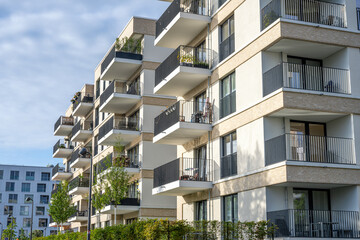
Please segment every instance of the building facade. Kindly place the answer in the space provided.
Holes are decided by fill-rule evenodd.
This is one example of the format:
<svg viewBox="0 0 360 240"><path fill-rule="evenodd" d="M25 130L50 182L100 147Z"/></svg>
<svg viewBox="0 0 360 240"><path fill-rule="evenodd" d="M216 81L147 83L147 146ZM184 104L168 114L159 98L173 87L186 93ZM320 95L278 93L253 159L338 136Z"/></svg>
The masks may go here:
<svg viewBox="0 0 360 240"><path fill-rule="evenodd" d="M154 143L177 146L177 158L170 158L154 170L153 195L177 196L177 218L187 220L252 221L269 220L279 227L275 237L338 238L360 238L360 107L360 28L359 13L360 1L348 0L321 1L315 0L230 0L190 1L174 0L156 23L155 46L171 48L172 52L155 71L155 82L154 93L178 97L177 102L155 118Z"/></svg>
<svg viewBox="0 0 360 240"><path fill-rule="evenodd" d="M32 204L30 199L32 199L34 204L33 215L33 230L41 230L44 235L56 234L56 228L49 227L50 218L47 212L49 203L51 198L51 192L55 183L51 178L52 167L19 166L15 165L0 165L0 230L6 229L8 224L15 220L17 227L15 230L17 235L19 234L21 229L23 229L26 235L30 234Z"/></svg>

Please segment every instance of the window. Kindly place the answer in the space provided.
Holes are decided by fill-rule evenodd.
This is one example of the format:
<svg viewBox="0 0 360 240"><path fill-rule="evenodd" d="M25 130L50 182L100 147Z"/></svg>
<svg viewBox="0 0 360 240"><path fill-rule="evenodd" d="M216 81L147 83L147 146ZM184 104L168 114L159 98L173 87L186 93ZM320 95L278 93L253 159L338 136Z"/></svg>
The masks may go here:
<svg viewBox="0 0 360 240"><path fill-rule="evenodd" d="M39 227L47 227L48 223L47 225L48 222L48 219L46 218L39 218Z"/></svg>
<svg viewBox="0 0 360 240"><path fill-rule="evenodd" d="M3 179L3 170L0 170L0 179Z"/></svg>
<svg viewBox="0 0 360 240"><path fill-rule="evenodd" d="M40 204L48 204L49 202L49 196L47 195L40 195Z"/></svg>
<svg viewBox="0 0 360 240"><path fill-rule="evenodd" d="M0 204L2 201L2 193L0 193Z"/></svg>
<svg viewBox="0 0 360 240"><path fill-rule="evenodd" d="M26 174L26 181L34 181L35 177L35 172L33 172L27 171Z"/></svg>
<svg viewBox="0 0 360 240"><path fill-rule="evenodd" d="M10 174L10 180L18 180L19 178L19 171L11 171Z"/></svg>
<svg viewBox="0 0 360 240"><path fill-rule="evenodd" d="M9 203L17 203L18 201L18 195L16 194L9 194L8 204Z"/></svg>
<svg viewBox="0 0 360 240"><path fill-rule="evenodd" d="M195 113L199 112L203 112L204 111L204 107L206 102L206 92L204 92L195 97Z"/></svg>
<svg viewBox="0 0 360 240"><path fill-rule="evenodd" d="M8 217L7 220L7 226L11 224L12 222L15 223L16 223L16 218L12 217Z"/></svg>
<svg viewBox="0 0 360 240"><path fill-rule="evenodd" d="M24 192L30 192L30 183L22 183L22 187L21 191Z"/></svg>
<svg viewBox="0 0 360 240"><path fill-rule="evenodd" d="M46 192L46 184L37 184L37 192Z"/></svg>
<svg viewBox="0 0 360 240"><path fill-rule="evenodd" d="M41 181L50 181L50 173L46 172L48 173L41 173Z"/></svg>
<svg viewBox="0 0 360 240"><path fill-rule="evenodd" d="M234 32L234 16L232 16L223 23L220 27L220 42L219 51L220 61L224 60L228 56L235 51Z"/></svg>
<svg viewBox="0 0 360 240"><path fill-rule="evenodd" d="M98 107L96 108L95 109L95 127L99 125L99 107Z"/></svg>
<svg viewBox="0 0 360 240"><path fill-rule="evenodd" d="M226 117L228 115L236 111L236 84L235 73L233 73L221 80L220 93L220 118Z"/></svg>
<svg viewBox="0 0 360 240"><path fill-rule="evenodd" d="M130 159L130 163L131 167L139 167L139 145L136 146L132 148L127 151L127 154Z"/></svg>
<svg viewBox="0 0 360 240"><path fill-rule="evenodd" d="M231 195L223 197L223 221L226 222L237 222L238 220L238 198L237 194L233 194L235 195Z"/></svg>
<svg viewBox="0 0 360 240"><path fill-rule="evenodd" d="M360 6L357 8L357 14L358 26L359 31L360 29ZM358 4L360 5L360 3Z"/></svg>
<svg viewBox="0 0 360 240"><path fill-rule="evenodd" d="M15 189L15 183L13 182L6 182L6 191L14 191Z"/></svg>
<svg viewBox="0 0 360 240"><path fill-rule="evenodd" d="M36 207L36 215L45 215L45 207Z"/></svg>
<svg viewBox="0 0 360 240"><path fill-rule="evenodd" d="M29 206L20 206L20 215L24 216L28 216L29 214Z"/></svg>
<svg viewBox="0 0 360 240"><path fill-rule="evenodd" d="M232 176L237 174L237 139L236 132L227 135L223 137L222 138L222 149L221 153L222 153L221 161L220 165L221 169L221 178Z"/></svg>
<svg viewBox="0 0 360 240"><path fill-rule="evenodd" d="M4 215L6 215L13 214L13 206L4 206Z"/></svg>
<svg viewBox="0 0 360 240"><path fill-rule="evenodd" d="M196 202L195 205L196 212L195 215L195 220L198 221L207 220L207 201L198 201L200 202Z"/></svg>
<svg viewBox="0 0 360 240"><path fill-rule="evenodd" d="M26 201L27 198L35 199L34 198L33 194L25 194L24 197L24 203L27 204L31 203L31 201Z"/></svg>

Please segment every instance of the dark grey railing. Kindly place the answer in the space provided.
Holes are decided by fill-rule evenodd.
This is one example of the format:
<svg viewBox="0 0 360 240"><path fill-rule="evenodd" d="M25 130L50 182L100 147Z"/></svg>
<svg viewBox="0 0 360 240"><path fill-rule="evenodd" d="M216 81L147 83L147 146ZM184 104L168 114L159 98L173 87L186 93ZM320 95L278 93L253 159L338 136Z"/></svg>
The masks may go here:
<svg viewBox="0 0 360 240"><path fill-rule="evenodd" d="M267 219L272 223L276 225L277 229L275 233L275 237L301 237L324 238L360 238L360 221L359 212L355 211L334 211L312 210L298 210L290 209L288 210L282 210L267 213Z"/></svg>
<svg viewBox="0 0 360 240"><path fill-rule="evenodd" d="M112 130L125 130L136 131L140 131L141 126L140 125L141 120L139 119L133 118L129 118L123 117L117 120L117 122L119 123L115 124L114 117L111 117L104 125L100 127L99 132L98 138L99 140Z"/></svg>
<svg viewBox="0 0 360 240"><path fill-rule="evenodd" d="M72 136L74 136L81 130L87 130L92 131L93 129L93 123L90 119L89 121L85 121L85 122L78 121L75 125L72 130Z"/></svg>
<svg viewBox="0 0 360 240"><path fill-rule="evenodd" d="M118 58L122 58L134 60L140 60L140 62L143 58L142 54L135 49L131 52L120 51L116 51L115 45L109 52L107 56L106 56L104 60L101 64L101 73L104 73L106 69L113 60L113 59Z"/></svg>
<svg viewBox="0 0 360 240"><path fill-rule="evenodd" d="M118 203L117 205L120 206L118 205L129 206L140 206L140 195L139 197L138 194L136 194L134 195L132 196L130 196L121 200L119 205ZM114 202L110 202L110 205L115 205L115 203ZM136 197L135 195L136 195L137 195Z"/></svg>
<svg viewBox="0 0 360 240"><path fill-rule="evenodd" d="M157 37L165 30L172 20L176 17L178 13L183 12L201 15L208 15L207 8L207 1L205 0L174 0L157 21L156 24L156 37Z"/></svg>
<svg viewBox="0 0 360 240"><path fill-rule="evenodd" d="M221 62L223 60L235 51L235 37L234 39L235 34L232 34L226 39L220 43L219 48L219 61Z"/></svg>
<svg viewBox="0 0 360 240"><path fill-rule="evenodd" d="M121 87L115 86L116 82L114 80L105 90L100 96L100 105L103 105L109 98L113 93L131 94L134 95L140 95L140 88L137 83L130 84L129 86L126 86L124 83L123 87Z"/></svg>
<svg viewBox="0 0 360 240"><path fill-rule="evenodd" d="M69 182L68 187L69 192L71 190L72 190L77 187L89 187L89 179L87 178L83 178L77 177L75 178Z"/></svg>
<svg viewBox="0 0 360 240"><path fill-rule="evenodd" d="M65 172L65 168L64 167L60 167L58 163L54 168L53 166L52 172L52 176L53 176L58 173L61 172Z"/></svg>
<svg viewBox="0 0 360 240"><path fill-rule="evenodd" d="M75 110L80 104L81 103L93 103L94 97L94 93L92 92L79 92L79 94L72 100L74 100L73 105L73 110Z"/></svg>
<svg viewBox="0 0 360 240"><path fill-rule="evenodd" d="M56 131L59 126L62 125L66 125L73 126L74 124L74 119L72 117L68 117L60 116L60 117L56 122L54 126L54 131Z"/></svg>
<svg viewBox="0 0 360 240"><path fill-rule="evenodd" d="M91 153L91 149L87 149L87 152L89 152L85 155L84 156L80 156L79 151L80 153L80 148L78 149L72 153L72 154L69 161L67 162L69 162L69 166L77 160L77 159L82 158L90 158L91 156L92 155L88 153Z"/></svg>
<svg viewBox="0 0 360 240"><path fill-rule="evenodd" d="M190 181L212 181L212 177L210 173L210 160L205 159L183 158L179 158L168 163L154 169L154 175L153 184L154 188L179 180Z"/></svg>
<svg viewBox="0 0 360 240"><path fill-rule="evenodd" d="M343 5L324 1L314 0L273 0L261 10L262 30L281 17L282 18L306 22L338 27L345 28L347 27L346 18L346 7Z"/></svg>
<svg viewBox="0 0 360 240"><path fill-rule="evenodd" d="M234 153L229 155L221 157L221 161L220 165L221 169L221 173L220 177L223 178L233 176L237 174L237 153Z"/></svg>
<svg viewBox="0 0 360 240"><path fill-rule="evenodd" d="M71 214L70 218L77 217L87 217L88 215L88 211L86 210L84 211L76 211L72 216Z"/></svg>
<svg viewBox="0 0 360 240"><path fill-rule="evenodd" d="M341 138L334 137L314 136L298 134L285 134L269 140L265 142L265 161L266 165L270 165L276 163L287 160L294 161L301 161L325 163L348 164L356 164L354 156L353 139Z"/></svg>
<svg viewBox="0 0 360 240"><path fill-rule="evenodd" d="M67 142L62 139L60 139L53 147L53 154L59 149L73 149L74 147L74 146L69 144L69 142Z"/></svg>
<svg viewBox="0 0 360 240"><path fill-rule="evenodd" d="M309 90L335 93L350 94L349 71L344 69L322 67L289 63L281 63L263 74L263 97L282 87L289 88Z"/></svg>
<svg viewBox="0 0 360 240"><path fill-rule="evenodd" d="M210 103L204 103L200 104L194 101L179 101L171 106L155 118L154 125L154 134L155 136L172 126L178 122L200 123L205 124L210 124L212 121L212 115L211 110L206 110L212 108L208 108L204 109L204 105L210 106Z"/></svg>
<svg viewBox="0 0 360 240"><path fill-rule="evenodd" d="M121 154L121 156L115 157L114 157L113 153L111 153L99 161L96 165L96 170L97 174L98 174L113 166L113 165L128 168L139 168L140 166L140 155L134 154Z"/></svg>
<svg viewBox="0 0 360 240"><path fill-rule="evenodd" d="M185 66L189 67L209 69L211 61L210 60L210 53L209 49L189 47L190 46L179 46L176 50L167 57L159 66L155 71L155 87L174 71L177 67L181 66Z"/></svg>

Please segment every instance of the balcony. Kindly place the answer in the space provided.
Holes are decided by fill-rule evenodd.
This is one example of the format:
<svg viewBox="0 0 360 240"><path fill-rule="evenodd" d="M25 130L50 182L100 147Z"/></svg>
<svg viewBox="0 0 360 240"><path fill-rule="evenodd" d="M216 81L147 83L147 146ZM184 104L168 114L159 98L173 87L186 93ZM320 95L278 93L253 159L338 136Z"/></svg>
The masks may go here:
<svg viewBox="0 0 360 240"><path fill-rule="evenodd" d="M127 172L129 175L133 175L139 173L140 173L140 166L141 162L140 161L141 157L140 155L132 154L121 154L121 156L114 157L113 153L107 156L101 160L96 165L96 173L99 174L106 174L107 170L113 166L119 167L123 167Z"/></svg>
<svg viewBox="0 0 360 240"><path fill-rule="evenodd" d="M100 80L104 80L111 81L115 79L117 80L126 81L129 79L142 64L143 57L140 50L139 52L136 48L129 51L116 51L115 45L109 52L101 64L101 75Z"/></svg>
<svg viewBox="0 0 360 240"><path fill-rule="evenodd" d="M127 87L125 83L113 81L101 95L100 98L100 106L99 111L102 112L124 114L127 112L141 100L140 91L138 84L133 84Z"/></svg>
<svg viewBox="0 0 360 240"><path fill-rule="evenodd" d="M208 11L207 1L203 0L192 0L188 1L184 0L174 0L171 4L165 11L156 23L156 34L155 45L159 47L175 48L181 45L187 44L191 41L204 30L211 21Z"/></svg>
<svg viewBox="0 0 360 240"><path fill-rule="evenodd" d="M265 142L265 160L266 166L284 161L292 161L307 162L327 164L340 164L355 165L356 163L354 155L353 139L341 138L333 137L315 136L299 134L285 134L269 140Z"/></svg>
<svg viewBox="0 0 360 240"><path fill-rule="evenodd" d="M173 105L156 117L154 123L154 136L153 141L154 143L175 145L181 145L186 143L193 139L200 137L208 132L212 130L212 111L210 103L200 103L183 101L179 101Z"/></svg>
<svg viewBox="0 0 360 240"><path fill-rule="evenodd" d="M117 205L116 210L116 214L120 214L120 215L129 213L139 211L140 207L140 200L138 196L136 196L137 194L132 195L134 196L129 196L129 197L122 200L120 205ZM115 205L112 203L108 205L101 210L101 213L106 214L115 214Z"/></svg>
<svg viewBox="0 0 360 240"><path fill-rule="evenodd" d="M280 238L286 237L327 238L327 239L334 238L360 238L360 234L359 230L360 222L359 212L355 211L340 211L306 210L299 210L289 209L287 210L282 210L267 213L267 218L270 222L275 224L278 228L275 233L275 237Z"/></svg>
<svg viewBox="0 0 360 240"><path fill-rule="evenodd" d="M85 92L87 91L83 91L75 94L74 98L72 99L73 105L73 116L84 117L92 110L94 105L93 103L94 99L94 95L93 91L89 92L91 91Z"/></svg>
<svg viewBox="0 0 360 240"><path fill-rule="evenodd" d="M76 123L72 130L72 136L71 141L76 142L86 142L88 139L92 137L93 129L93 122L91 121L86 121L82 122L80 121Z"/></svg>
<svg viewBox="0 0 360 240"><path fill-rule="evenodd" d="M88 211L84 210L86 211L78 211L74 214L68 219L68 222L86 222L88 219Z"/></svg>
<svg viewBox="0 0 360 240"><path fill-rule="evenodd" d="M53 158L67 158L72 154L73 150L74 147L71 145L69 141L65 141L61 139L54 145L53 150Z"/></svg>
<svg viewBox="0 0 360 240"><path fill-rule="evenodd" d="M318 24L342 28L347 28L346 11L346 6L341 4L326 2L327 1L309 0L273 0L261 10L262 30L266 28L278 19L281 18L296 21Z"/></svg>
<svg viewBox="0 0 360 240"><path fill-rule="evenodd" d="M289 63L281 63L263 74L263 97L281 88L287 88L322 92L344 94L350 94L350 84L349 71L344 69L322 67Z"/></svg>
<svg viewBox="0 0 360 240"><path fill-rule="evenodd" d="M207 49L196 48L185 46L180 46L162 63L161 63L155 71L155 84L154 93L159 94L177 96L182 96L206 80L211 76L210 65L210 51Z"/></svg>
<svg viewBox="0 0 360 240"><path fill-rule="evenodd" d="M70 167L73 168L84 168L84 169L90 166L91 160L91 155L81 156L79 154L80 149L77 149L71 156L71 158L69 162Z"/></svg>
<svg viewBox="0 0 360 240"><path fill-rule="evenodd" d="M72 175L72 173L70 172L65 171L65 168L59 166L59 164L57 164L52 170L52 180L55 181L59 181L68 180Z"/></svg>
<svg viewBox="0 0 360 240"><path fill-rule="evenodd" d="M74 121L73 117L67 117L61 116L57 121L54 126L54 135L57 136L68 136L71 132L74 125Z"/></svg>
<svg viewBox="0 0 360 240"><path fill-rule="evenodd" d="M113 146L119 142L124 145L128 144L136 138L140 136L141 124L140 125L141 120L134 118L129 118L123 117L115 119L112 116L109 120L100 127L99 132L98 138L99 140L98 144L101 145Z"/></svg>
<svg viewBox="0 0 360 240"><path fill-rule="evenodd" d="M84 195L89 194L89 179L87 178L82 178L78 176L69 182L68 186L69 190L69 195Z"/></svg>
<svg viewBox="0 0 360 240"><path fill-rule="evenodd" d="M206 190L211 189L213 185L212 182L212 177L210 173L210 160L202 159L183 158L179 158L175 160L154 169L153 187L152 194L155 195L181 196Z"/></svg>

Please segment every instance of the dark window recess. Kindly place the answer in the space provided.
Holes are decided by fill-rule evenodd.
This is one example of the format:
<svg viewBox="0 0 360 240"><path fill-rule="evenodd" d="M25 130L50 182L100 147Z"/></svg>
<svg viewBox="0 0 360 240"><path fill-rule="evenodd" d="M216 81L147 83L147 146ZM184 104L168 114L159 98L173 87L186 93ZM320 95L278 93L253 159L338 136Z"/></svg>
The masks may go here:
<svg viewBox="0 0 360 240"><path fill-rule="evenodd" d="M223 60L235 51L235 47L234 28L234 16L232 16L223 23L220 27L220 38L219 55L219 59L220 63Z"/></svg>
<svg viewBox="0 0 360 240"><path fill-rule="evenodd" d="M235 73L232 73L221 81L220 103L220 118L222 118L236 111L236 82Z"/></svg>
<svg viewBox="0 0 360 240"><path fill-rule="evenodd" d="M227 135L223 137L222 138L222 155L220 164L221 170L221 178L232 176L237 174L237 145L236 132Z"/></svg>

